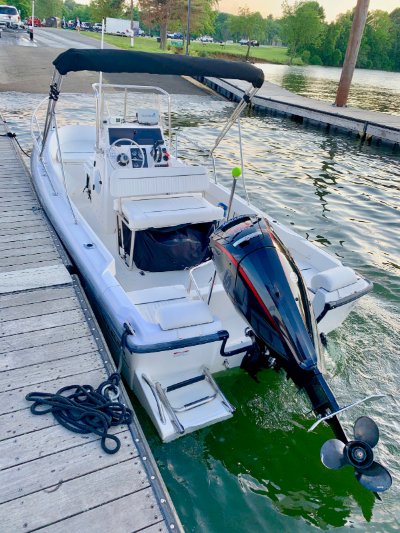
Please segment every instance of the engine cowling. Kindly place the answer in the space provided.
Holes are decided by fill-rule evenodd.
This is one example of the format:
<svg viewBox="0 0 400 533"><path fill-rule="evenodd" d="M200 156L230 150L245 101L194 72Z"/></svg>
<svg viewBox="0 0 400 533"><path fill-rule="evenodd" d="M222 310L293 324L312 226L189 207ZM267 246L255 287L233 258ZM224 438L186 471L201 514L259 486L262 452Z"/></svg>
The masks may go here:
<svg viewBox="0 0 400 533"><path fill-rule="evenodd" d="M243 216L231 220L216 230L211 239L214 263L227 293L235 306L245 318L258 338L289 364L293 361L303 369L308 370L316 367L318 359L313 339L314 335L310 306L304 286L287 251L273 233L267 221L258 217Z"/></svg>

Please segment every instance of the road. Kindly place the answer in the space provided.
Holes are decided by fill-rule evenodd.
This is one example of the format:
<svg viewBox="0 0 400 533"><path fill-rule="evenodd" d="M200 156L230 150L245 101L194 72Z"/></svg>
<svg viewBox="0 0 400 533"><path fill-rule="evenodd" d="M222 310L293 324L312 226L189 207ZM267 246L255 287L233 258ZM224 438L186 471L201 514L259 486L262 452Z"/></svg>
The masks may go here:
<svg viewBox="0 0 400 533"><path fill-rule="evenodd" d="M52 61L64 50L71 48L100 48L100 41L89 37L82 32L49 28L35 28L33 42L30 41L29 36L25 31L3 31L0 40L0 92L11 91L31 93L47 93L53 71ZM176 76L153 76L141 74L111 74L103 76L104 81L108 83L151 85L160 86L172 94L187 94L204 95L203 90L184 79ZM91 84L98 81L98 74L86 72L72 73L64 77L62 87L65 92L92 93ZM105 44L106 49L115 47Z"/></svg>

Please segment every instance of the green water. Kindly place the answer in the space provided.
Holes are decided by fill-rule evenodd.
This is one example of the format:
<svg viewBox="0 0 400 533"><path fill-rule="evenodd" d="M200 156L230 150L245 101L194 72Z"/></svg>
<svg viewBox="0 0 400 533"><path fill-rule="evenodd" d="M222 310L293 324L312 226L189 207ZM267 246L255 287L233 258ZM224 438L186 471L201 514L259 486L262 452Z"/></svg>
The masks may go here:
<svg viewBox="0 0 400 533"><path fill-rule="evenodd" d="M306 400L282 374L267 370L259 375L259 385L239 369L216 376L221 388L237 410L233 418L166 444L161 443L146 415L138 406L138 414L168 489L186 531L214 533L338 530L351 527L359 531L387 532L400 530L400 454L399 347L400 343L399 310L400 290L399 227L399 194L400 182L399 155L388 149L364 146L352 137L334 136L271 117L253 116L242 120L248 190L253 203L338 257L374 282L374 291L362 300L341 328L329 336L326 358L328 380L340 404L344 405L370 394L381 392L387 395L384 400L346 412L341 417L348 432L357 417L366 414L374 418L382 432L375 456L393 473L393 486L380 503L358 484L350 468L334 471L326 470L319 461L319 450L324 441L333 437L328 427L319 426L313 434L306 432L314 420ZM178 96L173 98L177 111L175 118L189 140L181 143L185 158L199 159L194 143L208 146L231 109L231 105L218 99ZM0 95L0 105L12 128L18 132L25 146L29 146L28 127L29 112L37 99L28 95ZM219 151L218 168L222 182L229 184L229 170L238 164L239 150L233 133ZM85 95L59 103L77 118L92 121L91 100Z"/></svg>

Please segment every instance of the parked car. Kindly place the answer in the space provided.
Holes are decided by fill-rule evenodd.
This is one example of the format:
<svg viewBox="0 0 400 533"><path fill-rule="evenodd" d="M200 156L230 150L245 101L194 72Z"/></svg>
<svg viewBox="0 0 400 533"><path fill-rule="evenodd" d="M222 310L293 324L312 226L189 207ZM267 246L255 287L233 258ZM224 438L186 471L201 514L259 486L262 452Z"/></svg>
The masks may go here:
<svg viewBox="0 0 400 533"><path fill-rule="evenodd" d="M59 18L53 16L51 17L46 18L44 24L42 23L43 26L47 27L51 27L56 28L61 26L61 23ZM35 27L36 25L36 20L35 22Z"/></svg>
<svg viewBox="0 0 400 533"><path fill-rule="evenodd" d="M241 39L239 42L240 45L244 45L248 46L250 43L250 46L259 46L259 42L256 40L250 40L250 41L247 39Z"/></svg>
<svg viewBox="0 0 400 533"><path fill-rule="evenodd" d="M211 37L206 35L207 36L204 36L200 37L200 42L205 43L213 43L214 41L215 40Z"/></svg>
<svg viewBox="0 0 400 533"><path fill-rule="evenodd" d="M15 6L4 5L0 5L0 27L16 28L20 28L22 24L19 12Z"/></svg>
<svg viewBox="0 0 400 533"><path fill-rule="evenodd" d="M103 31L102 30L102 24L101 22L99 23L94 23L92 27L92 31L99 32Z"/></svg>
<svg viewBox="0 0 400 533"><path fill-rule="evenodd" d="M67 23L67 28L70 29L75 29L75 21L73 20L69 20Z"/></svg>
<svg viewBox="0 0 400 533"><path fill-rule="evenodd" d="M92 28L92 24L91 24L88 22L82 22L81 25L81 30L86 31L90 31Z"/></svg>
<svg viewBox="0 0 400 533"><path fill-rule="evenodd" d="M183 39L183 33L179 32L173 32L175 33L167 32L167 38L172 39Z"/></svg>
<svg viewBox="0 0 400 533"><path fill-rule="evenodd" d="M36 17L34 17L34 27L40 27L42 26L42 22L41 22L40 18ZM32 18L30 15L27 20L27 26L30 27L32 26Z"/></svg>

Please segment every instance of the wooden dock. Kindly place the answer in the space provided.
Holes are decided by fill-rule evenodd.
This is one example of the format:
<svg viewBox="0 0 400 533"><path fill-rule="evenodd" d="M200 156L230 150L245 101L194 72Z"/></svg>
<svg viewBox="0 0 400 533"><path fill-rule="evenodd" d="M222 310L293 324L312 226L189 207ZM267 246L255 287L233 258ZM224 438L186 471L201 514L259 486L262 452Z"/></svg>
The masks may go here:
<svg viewBox="0 0 400 533"><path fill-rule="evenodd" d="M7 137L4 123L0 120L0 411L0 531L6 533L41 531L45 532L124 533L138 531L151 533L183 530L136 417L131 425L113 428L122 442L121 450L113 455L104 454L97 435L82 435L71 432L58 425L52 414L37 416L31 414L25 395L33 391L54 392L66 385L87 384L97 387L115 368L76 275L71 275L68 260L59 241L41 209L31 184L29 174L17 151L15 142ZM131 407L128 396L123 390L123 402Z"/></svg>
<svg viewBox="0 0 400 533"><path fill-rule="evenodd" d="M393 115L349 107L338 108L326 102L297 95L275 84L266 81L253 99L254 108L274 114L287 116L296 121L305 124L323 126L330 131L353 132L363 141L389 144L396 148L400 147L400 116ZM215 91L231 100L238 100L243 96L244 92L248 87L248 83L238 80L230 80L215 78L202 78L201 81Z"/></svg>

